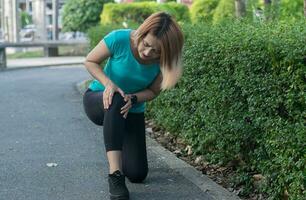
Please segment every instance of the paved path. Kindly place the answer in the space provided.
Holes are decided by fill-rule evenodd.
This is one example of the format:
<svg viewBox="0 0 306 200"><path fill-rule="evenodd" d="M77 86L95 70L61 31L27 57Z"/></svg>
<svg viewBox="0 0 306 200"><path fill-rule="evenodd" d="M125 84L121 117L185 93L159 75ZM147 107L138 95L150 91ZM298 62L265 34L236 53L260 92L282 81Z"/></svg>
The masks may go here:
<svg viewBox="0 0 306 200"><path fill-rule="evenodd" d="M0 72L0 163L0 200L108 200L108 186L107 182L108 166L104 149L102 128L95 125L87 119L83 111L81 95L76 89L76 84L81 81L90 77L84 67L68 66L51 67L6 71ZM176 158L153 141L148 139L149 175L143 184L133 184L126 180L131 196L131 200L199 200L222 199L234 199L219 186L215 187L207 177L199 175L193 169ZM56 167L48 167L46 163L57 163Z"/></svg>

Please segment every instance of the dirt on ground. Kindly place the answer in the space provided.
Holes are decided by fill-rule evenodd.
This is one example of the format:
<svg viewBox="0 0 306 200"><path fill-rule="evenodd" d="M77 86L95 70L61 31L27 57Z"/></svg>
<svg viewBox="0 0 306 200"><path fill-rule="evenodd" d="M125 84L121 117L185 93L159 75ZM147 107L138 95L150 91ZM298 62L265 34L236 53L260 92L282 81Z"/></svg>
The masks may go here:
<svg viewBox="0 0 306 200"><path fill-rule="evenodd" d="M155 124L153 120L146 120L146 131L148 135L164 147L173 153L179 158L183 160L201 172L206 175L218 184L240 197L241 199L250 200L259 200L266 199L263 194L259 194L255 192L250 194L246 196L241 194L241 192L243 189L244 185L239 185L235 186L230 182L230 178L235 175L235 166L239 164L240 160L238 159L227 164L227 166L219 166L205 161L205 157L202 155L194 155L191 146L186 143L183 139L162 129ZM259 182L264 178L261 174L253 174L254 183Z"/></svg>

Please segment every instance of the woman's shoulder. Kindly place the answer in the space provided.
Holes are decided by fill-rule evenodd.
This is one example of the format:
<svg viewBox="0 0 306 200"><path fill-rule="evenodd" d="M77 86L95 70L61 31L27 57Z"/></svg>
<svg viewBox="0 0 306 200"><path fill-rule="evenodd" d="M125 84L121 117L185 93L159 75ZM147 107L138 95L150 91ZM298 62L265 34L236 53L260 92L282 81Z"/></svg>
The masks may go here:
<svg viewBox="0 0 306 200"><path fill-rule="evenodd" d="M115 29L106 35L103 39L112 54L121 54L121 53L126 51L126 48L128 45L130 34L131 29Z"/></svg>
<svg viewBox="0 0 306 200"><path fill-rule="evenodd" d="M127 33L127 34L131 32L133 30L131 29L116 29L112 31L116 32L118 34L123 34Z"/></svg>
<svg viewBox="0 0 306 200"><path fill-rule="evenodd" d="M112 34L116 40L125 40L130 37L130 32L133 30L129 29L117 29L113 30L110 34Z"/></svg>

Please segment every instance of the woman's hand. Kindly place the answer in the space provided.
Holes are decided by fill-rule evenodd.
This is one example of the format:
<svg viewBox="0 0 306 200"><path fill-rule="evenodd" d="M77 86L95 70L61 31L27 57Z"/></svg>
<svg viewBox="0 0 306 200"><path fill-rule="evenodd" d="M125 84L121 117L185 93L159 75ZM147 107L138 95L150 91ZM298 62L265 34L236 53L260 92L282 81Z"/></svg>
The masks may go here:
<svg viewBox="0 0 306 200"><path fill-rule="evenodd" d="M129 95L125 95L124 100L126 102L127 102L121 109L121 114L123 114L123 117L126 118L130 108L132 107L131 96L131 94L127 94Z"/></svg>
<svg viewBox="0 0 306 200"><path fill-rule="evenodd" d="M123 91L111 81L110 81L106 84L105 89L103 93L103 104L105 109L108 109L112 102L112 98L115 92L119 92L124 99L125 95Z"/></svg>

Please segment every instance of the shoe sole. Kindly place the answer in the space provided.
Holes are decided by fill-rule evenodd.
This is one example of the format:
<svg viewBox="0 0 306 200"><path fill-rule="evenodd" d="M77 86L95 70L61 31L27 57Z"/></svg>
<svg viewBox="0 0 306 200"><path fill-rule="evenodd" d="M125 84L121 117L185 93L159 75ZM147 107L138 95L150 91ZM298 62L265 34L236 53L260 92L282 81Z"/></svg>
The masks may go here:
<svg viewBox="0 0 306 200"><path fill-rule="evenodd" d="M110 199L113 200L129 200L129 196L115 195L110 194Z"/></svg>

